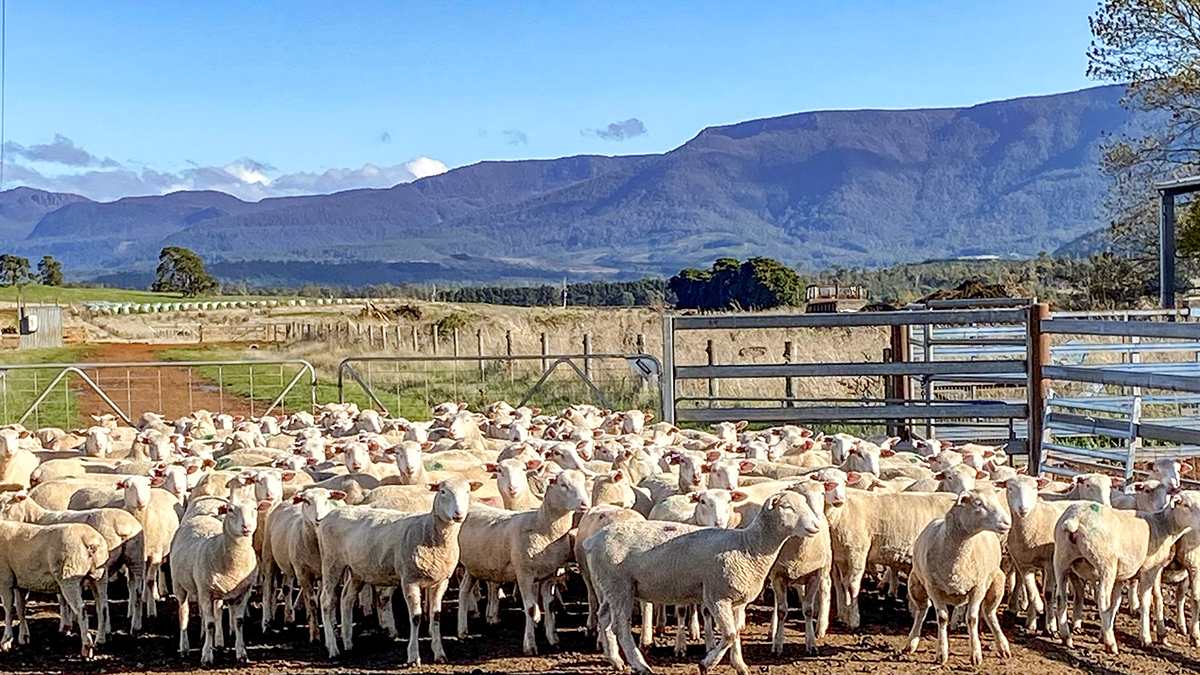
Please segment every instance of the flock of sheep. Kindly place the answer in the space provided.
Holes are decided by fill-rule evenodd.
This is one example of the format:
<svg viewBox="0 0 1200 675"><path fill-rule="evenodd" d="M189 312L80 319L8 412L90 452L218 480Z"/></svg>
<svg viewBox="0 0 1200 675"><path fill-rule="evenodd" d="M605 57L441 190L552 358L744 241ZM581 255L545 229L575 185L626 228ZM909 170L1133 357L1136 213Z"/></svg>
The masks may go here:
<svg viewBox="0 0 1200 675"><path fill-rule="evenodd" d="M650 672L641 651L673 615L676 654L702 633L707 647L702 672L728 656L738 674L749 672L740 652L746 606L770 586L774 609L770 632L773 652L783 652L790 589L799 593L807 651L814 652L833 615L851 629L859 627L859 592L868 575L897 595L904 579L914 624L904 648L915 652L929 607L935 608L940 661L948 661L948 629L965 622L973 664L982 662L978 622L986 622L1000 657L1011 652L996 615L1002 602L1026 614L1028 630L1043 626L1070 644L1085 599L1097 604L1105 648L1117 652L1113 623L1124 593L1140 616L1142 642L1165 639L1164 605L1170 600L1176 627L1200 643L1200 493L1180 490L1185 464L1165 459L1145 467L1150 477L1117 490L1108 476L1088 473L1062 484L1016 472L1000 448L917 441L911 452L896 451L895 440L820 435L792 425L750 432L744 423L719 423L713 433L679 429L639 411L613 412L577 404L553 416L499 402L476 414L461 404L439 404L429 422L408 422L346 404L325 405L316 412L249 420L200 411L172 422L149 412L131 429L106 416L84 431L0 427L0 599L6 613L1 650L30 641L25 593L58 594L61 631L77 630L85 658L114 631L107 585L124 573L129 630L136 633L170 593L177 600L180 653L189 653L190 602L198 604L203 640L201 663L210 665L230 630L237 659L246 659L244 631L251 599L261 600L263 630L304 616L311 641L323 640L331 658L353 648L355 622L369 619L398 638L392 595L401 593L409 622L407 662L420 663L418 628L428 621L434 661L447 660L440 629L442 600L457 575L457 634L462 637L483 602L486 623L495 624L506 596L517 599L524 613L524 653L538 653L537 623L550 646L558 644L555 615L566 575L577 567L588 591L588 627L610 664ZM92 590L97 622L90 624L83 591Z"/></svg>

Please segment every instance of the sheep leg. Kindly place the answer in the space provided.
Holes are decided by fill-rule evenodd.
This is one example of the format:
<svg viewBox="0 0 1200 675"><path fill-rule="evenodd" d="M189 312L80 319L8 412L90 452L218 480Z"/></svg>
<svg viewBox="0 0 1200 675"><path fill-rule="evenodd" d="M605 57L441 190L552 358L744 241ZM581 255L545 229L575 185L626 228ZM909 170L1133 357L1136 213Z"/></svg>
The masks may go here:
<svg viewBox="0 0 1200 675"><path fill-rule="evenodd" d="M648 648L653 646L654 634L654 604L645 602L641 604L641 611L642 627L639 641L642 648Z"/></svg>
<svg viewBox="0 0 1200 675"><path fill-rule="evenodd" d="M591 634L596 632L598 624L597 617L598 600L589 574L586 573L586 567L581 566L581 576L584 582L587 597L588 609L586 624L585 628L587 633Z"/></svg>
<svg viewBox="0 0 1200 675"><path fill-rule="evenodd" d="M832 587L830 576L828 572L825 572L820 575L819 586L819 591L817 595L815 607L817 626L817 639L823 639L826 635L828 630L830 619L830 611Z"/></svg>
<svg viewBox="0 0 1200 675"><path fill-rule="evenodd" d="M29 643L30 639L30 633L28 621L26 614L25 599L24 593L19 590L14 589L13 595L17 618L19 632L18 633L18 644L24 645Z"/></svg>
<svg viewBox="0 0 1200 675"><path fill-rule="evenodd" d="M202 586L198 594L197 603L200 609L201 617L201 624L204 636L201 654L201 665L211 665L214 660L214 645L218 628L217 623L220 619L220 607L216 600L210 597Z"/></svg>
<svg viewBox="0 0 1200 675"><path fill-rule="evenodd" d="M434 661L438 663L445 663L447 659L443 646L441 628L441 616L442 602L449 585L449 580L447 579L427 590L429 607L428 611L430 624L430 630Z"/></svg>
<svg viewBox="0 0 1200 675"><path fill-rule="evenodd" d="M188 627L190 615L189 599L187 591L177 588L175 593L178 599L179 639L179 653L185 657L190 650L188 635Z"/></svg>
<svg viewBox="0 0 1200 675"><path fill-rule="evenodd" d="M1002 600L1005 581L1000 577L994 577L990 591L983 597L982 612L995 642L998 655L1003 658L1011 657L1011 648L1001 628L998 617L999 606Z"/></svg>
<svg viewBox="0 0 1200 675"><path fill-rule="evenodd" d="M471 599L472 587L474 582L469 571L464 571L459 587L457 615L457 635L460 639L465 637L468 631L468 603ZM487 611L491 611L490 603Z"/></svg>
<svg viewBox="0 0 1200 675"><path fill-rule="evenodd" d="M848 621L848 598L840 565L836 563L832 565L830 572L831 581L834 594L836 614L839 621L844 623Z"/></svg>
<svg viewBox="0 0 1200 675"><path fill-rule="evenodd" d="M911 654L916 652L919 646L921 628L925 620L930 604L927 594L923 585L915 575L910 575L908 590L908 602L913 622L904 651Z"/></svg>
<svg viewBox="0 0 1200 675"><path fill-rule="evenodd" d="M1029 602L1026 611L1026 632L1037 633L1038 615L1046 612L1044 600L1037 587L1036 574L1033 569L1028 569L1021 572L1021 581Z"/></svg>
<svg viewBox="0 0 1200 675"><path fill-rule="evenodd" d="M1115 570L1104 570L1097 585L1096 599L1099 607L1102 640L1105 648L1109 653L1114 654L1118 653L1118 648L1113 631L1116 613L1119 609L1121 592L1123 585L1115 581Z"/></svg>
<svg viewBox="0 0 1200 675"><path fill-rule="evenodd" d="M1200 646L1200 574L1189 574L1188 593L1188 597L1192 614L1191 615L1187 630L1193 647Z"/></svg>
<svg viewBox="0 0 1200 675"><path fill-rule="evenodd" d="M293 599L293 593L295 585L295 580L290 576L282 580L281 588L281 592L284 615L283 619L285 623L289 625L295 622L296 618L295 615L299 598ZM272 614L272 621L274 618L274 611Z"/></svg>
<svg viewBox="0 0 1200 675"><path fill-rule="evenodd" d="M977 591L969 601L966 608L966 622L970 644L972 665L979 666L982 662L982 648L979 633L979 620L980 608L986 592ZM1005 581L1002 580L1001 592Z"/></svg>
<svg viewBox="0 0 1200 675"><path fill-rule="evenodd" d="M0 602L3 606L5 616L3 637L0 640L0 651L6 652L10 650L13 642L12 629L13 617L15 610L15 606L14 595L15 589L9 588L0 588Z"/></svg>
<svg viewBox="0 0 1200 675"><path fill-rule="evenodd" d="M620 598L609 598L613 601L609 606L611 615L610 626L615 631L622 651L636 673L651 673L651 671L633 637L631 628L633 600L632 593L626 593L624 587ZM601 613L604 614L604 601L602 601ZM619 656L613 664L619 664Z"/></svg>
<svg viewBox="0 0 1200 675"><path fill-rule="evenodd" d="M701 673L706 673L721 660L732 647L737 635L737 617L731 601L726 598L710 599L706 598L705 604L713 618L714 625L717 632L717 642L714 648L708 652L699 666ZM735 670L741 675L745 673L745 663L742 664L742 669L738 669L738 665L733 663Z"/></svg>
<svg viewBox="0 0 1200 675"><path fill-rule="evenodd" d="M784 634L784 624L789 609L787 601L787 585L781 577L776 576L770 580L774 602L771 620L770 634L772 638L771 653L776 654L781 654L783 650ZM809 639L806 635L806 644Z"/></svg>
<svg viewBox="0 0 1200 675"><path fill-rule="evenodd" d="M332 574L334 570L324 569L323 571L320 595L321 618L324 628L325 642L330 658L337 658L340 653L337 645L336 626L336 617L338 601L338 588L340 579L344 574L344 570L337 570L337 574Z"/></svg>
<svg viewBox="0 0 1200 675"><path fill-rule="evenodd" d="M275 575L275 566L272 559L264 557L260 564L259 577L262 581L262 603L261 630L264 635L268 632L270 624L275 619L277 601L276 592L274 587Z"/></svg>
<svg viewBox="0 0 1200 675"><path fill-rule="evenodd" d="M691 638L697 641L701 639L700 618L699 620L700 610L700 605L693 605L689 607L689 630Z"/></svg>
<svg viewBox="0 0 1200 675"><path fill-rule="evenodd" d="M817 640L820 636L819 631L818 608L822 591L821 583L816 579L810 578L804 587L804 597L801 604L804 617L806 653L814 656L817 652Z"/></svg>
<svg viewBox="0 0 1200 675"><path fill-rule="evenodd" d="M146 588L144 593L146 600L145 605L147 617L153 618L157 616L157 601L161 600L159 585L159 580L161 563L148 563L144 580Z"/></svg>
<svg viewBox="0 0 1200 675"><path fill-rule="evenodd" d="M860 627L859 597L862 580L865 573L865 560L854 560L849 562L850 568L844 580L846 585L847 597L847 626L853 629Z"/></svg>
<svg viewBox="0 0 1200 675"><path fill-rule="evenodd" d="M381 628L383 628L392 639L399 639L399 634L394 613L393 597L396 590L394 586L377 591L376 596L376 612Z"/></svg>
<svg viewBox="0 0 1200 675"><path fill-rule="evenodd" d="M231 608L231 621L234 633L235 649L235 659L240 662L248 660L248 654L245 643L244 636L244 627L246 620L247 608L251 598L251 593L248 588Z"/></svg>
<svg viewBox="0 0 1200 675"><path fill-rule="evenodd" d="M1155 579L1152 590L1152 598L1154 603L1156 640L1161 643L1166 643L1167 631L1165 619L1165 605L1161 580L1161 570L1155 574Z"/></svg>
<svg viewBox="0 0 1200 675"><path fill-rule="evenodd" d="M685 654L687 642L686 638L687 624L690 611L677 612L676 619L676 626L674 646L674 655L681 656Z"/></svg>
<svg viewBox="0 0 1200 675"><path fill-rule="evenodd" d="M59 585L61 593L65 599L72 614L77 619L81 638L81 656L86 659L92 658L94 651L94 642L88 626L88 620L82 590L82 581L78 578L62 580ZM107 581L102 578L101 582Z"/></svg>
<svg viewBox="0 0 1200 675"><path fill-rule="evenodd" d="M1143 647L1149 647L1154 641L1151 629L1152 617L1151 615L1154 609L1154 580L1143 577L1137 587L1136 592L1139 602L1140 637ZM1131 594L1135 591L1131 586Z"/></svg>
<svg viewBox="0 0 1200 675"><path fill-rule="evenodd" d="M108 573L102 572L101 577L94 582L96 592L95 599L97 618L97 630L96 643L103 646L107 641L107 637L110 631L111 618L109 608L109 595L108 590L109 582ZM79 630L87 630L82 625Z"/></svg>
<svg viewBox="0 0 1200 675"><path fill-rule="evenodd" d="M347 651L353 651L353 635L354 627L353 623L355 603L363 586L361 582L356 581L349 572L342 591L340 600L342 639L343 648Z"/></svg>
<svg viewBox="0 0 1200 675"><path fill-rule="evenodd" d="M130 598L129 615L131 626L131 632L139 632L143 629L144 605L146 601L145 590L145 573L144 560L139 560L135 562L141 569L127 569L129 573L127 583Z"/></svg>
<svg viewBox="0 0 1200 675"><path fill-rule="evenodd" d="M501 588L501 584L497 582L485 582L487 594L487 600L486 621L487 625L497 625L500 621L499 615L500 611Z"/></svg>
<svg viewBox="0 0 1200 675"><path fill-rule="evenodd" d="M928 593L930 599L935 609L937 619L939 663L944 666L948 663L949 653L949 647L948 636L950 616L950 609L943 600L934 593Z"/></svg>
<svg viewBox="0 0 1200 675"><path fill-rule="evenodd" d="M554 580L550 580L541 583L540 593L542 610L544 623L544 632L548 643L553 646L557 646L559 642L556 631L556 615L552 605L556 586Z"/></svg>
<svg viewBox="0 0 1200 675"><path fill-rule="evenodd" d="M309 638L310 642L315 642L319 640L320 633L317 615L318 611L315 595L315 590L310 576L306 574L299 579L300 587L300 592L304 603L309 632Z"/></svg>
<svg viewBox="0 0 1200 675"><path fill-rule="evenodd" d="M1188 595L1188 580L1187 579L1175 585L1174 605L1175 615L1174 619L1177 630L1182 634L1187 634L1186 606Z"/></svg>
<svg viewBox="0 0 1200 675"><path fill-rule="evenodd" d="M1072 611L1072 624L1074 630L1080 630L1082 626L1082 616L1085 591L1083 580L1078 575L1072 574L1071 579L1073 598L1074 596Z"/></svg>
<svg viewBox="0 0 1200 675"><path fill-rule="evenodd" d="M419 585L414 583L404 584L402 591L408 612L410 627L407 655L407 663L411 665L420 665L419 634L422 613L421 590Z"/></svg>
<svg viewBox="0 0 1200 675"><path fill-rule="evenodd" d="M612 624L612 614L607 603L600 599L597 606L597 642L600 650L605 659L618 671L623 671L625 665L619 654L619 650Z"/></svg>
<svg viewBox="0 0 1200 675"><path fill-rule="evenodd" d="M523 652L527 655L537 655L537 650L535 632L536 623L540 620L538 604L538 586L536 580L526 574L521 574L518 579L518 589L525 616L525 625L523 641Z"/></svg>
<svg viewBox="0 0 1200 675"><path fill-rule="evenodd" d="M59 626L59 634L65 634L69 633L73 625L73 618L66 604L65 598L60 593L57 598L59 606L59 615L60 619Z"/></svg>

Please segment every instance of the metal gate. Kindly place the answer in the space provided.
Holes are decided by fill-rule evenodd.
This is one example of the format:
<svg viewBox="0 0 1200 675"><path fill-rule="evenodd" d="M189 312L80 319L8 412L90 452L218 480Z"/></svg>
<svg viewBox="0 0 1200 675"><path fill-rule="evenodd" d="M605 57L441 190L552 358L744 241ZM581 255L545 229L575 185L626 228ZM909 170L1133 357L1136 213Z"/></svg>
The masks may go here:
<svg viewBox="0 0 1200 675"><path fill-rule="evenodd" d="M476 411L497 400L556 411L575 403L589 401L607 409L649 409L661 414L659 376L662 366L658 358L645 354L573 354L569 355L354 357L345 359L338 365L337 381L339 402L351 401L409 419L425 419L433 406L446 401L466 402ZM357 389L346 387L347 379L357 385Z"/></svg>
<svg viewBox="0 0 1200 675"><path fill-rule="evenodd" d="M146 412L156 412L171 417L183 416L201 408L217 413L228 412L251 416L267 415L280 408L313 410L317 396L317 373L310 363L299 359L256 360L0 365L0 423L17 423L32 427L51 426L74 428L88 424L88 414L111 412L129 424Z"/></svg>

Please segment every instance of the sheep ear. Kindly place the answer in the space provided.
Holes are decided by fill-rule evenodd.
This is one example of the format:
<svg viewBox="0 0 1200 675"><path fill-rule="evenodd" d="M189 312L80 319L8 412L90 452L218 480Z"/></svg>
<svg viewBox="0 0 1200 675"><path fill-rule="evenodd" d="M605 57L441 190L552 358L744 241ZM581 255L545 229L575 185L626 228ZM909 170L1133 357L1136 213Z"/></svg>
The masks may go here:
<svg viewBox="0 0 1200 675"><path fill-rule="evenodd" d="M161 487L165 483L165 479L161 476L155 476L150 479L150 483L151 487Z"/></svg>
<svg viewBox="0 0 1200 675"><path fill-rule="evenodd" d="M24 490L22 490L17 492L12 495L12 500L17 502L22 501L28 498L28 493Z"/></svg>
<svg viewBox="0 0 1200 675"><path fill-rule="evenodd" d="M287 470L282 472L281 472L280 476L283 481L286 482L293 480L296 476L296 472L293 470Z"/></svg>
<svg viewBox="0 0 1200 675"><path fill-rule="evenodd" d="M742 431L748 426L748 422L744 420L738 421L735 425L736 431Z"/></svg>
<svg viewBox="0 0 1200 675"><path fill-rule="evenodd" d="M700 498L700 493L694 492L688 495L689 502L694 503L698 503Z"/></svg>
<svg viewBox="0 0 1200 675"><path fill-rule="evenodd" d="M127 479L122 479L116 483L115 489L122 490L127 487Z"/></svg>
<svg viewBox="0 0 1200 675"><path fill-rule="evenodd" d="M887 457L892 457L897 453L889 447L886 447L881 449L880 453L880 457L886 458Z"/></svg>
<svg viewBox="0 0 1200 675"><path fill-rule="evenodd" d="M620 469L614 472L612 479L612 483L620 483L624 478L624 474Z"/></svg>
<svg viewBox="0 0 1200 675"><path fill-rule="evenodd" d="M1039 489L1043 489L1049 485L1051 481L1045 477L1039 476L1036 478L1037 484Z"/></svg>
<svg viewBox="0 0 1200 675"><path fill-rule="evenodd" d="M834 481L824 481L823 484L824 490L828 492L834 490L838 487L838 483Z"/></svg>
<svg viewBox="0 0 1200 675"><path fill-rule="evenodd" d="M747 459L739 462L739 472L741 473L753 471L757 466L757 460Z"/></svg>
<svg viewBox="0 0 1200 675"><path fill-rule="evenodd" d="M261 513L264 513L271 509L272 503L269 501L263 500L258 503L256 510Z"/></svg>
<svg viewBox="0 0 1200 675"><path fill-rule="evenodd" d="M329 492L329 498L332 500L339 501L344 500L347 496L347 492L340 490L333 490Z"/></svg>
<svg viewBox="0 0 1200 675"><path fill-rule="evenodd" d="M439 489L439 484L437 483L429 483L428 486L428 491L431 492L437 492Z"/></svg>
<svg viewBox="0 0 1200 675"><path fill-rule="evenodd" d="M976 479L978 480L982 480L987 478L988 474L981 470L977 470L976 473Z"/></svg>
<svg viewBox="0 0 1200 675"><path fill-rule="evenodd" d="M304 503L305 499L302 493L297 493L299 494L294 495L292 499L292 503L298 505Z"/></svg>
<svg viewBox="0 0 1200 675"><path fill-rule="evenodd" d="M933 478L939 480L943 480L947 477L944 471L934 473Z"/></svg>
<svg viewBox="0 0 1200 675"><path fill-rule="evenodd" d="M730 492L731 501L736 502L746 501L749 497L748 493L738 490L734 490Z"/></svg>
<svg viewBox="0 0 1200 675"><path fill-rule="evenodd" d="M217 511L216 511L218 515L223 515L228 513L229 509L228 504L222 504L218 506Z"/></svg>
<svg viewBox="0 0 1200 675"><path fill-rule="evenodd" d="M202 463L203 468L210 468L215 467L216 463L214 459L209 458L205 458Z"/></svg>
<svg viewBox="0 0 1200 675"><path fill-rule="evenodd" d="M1008 482L1007 480L999 480L993 482L993 486L1001 488L1007 488Z"/></svg>
<svg viewBox="0 0 1200 675"><path fill-rule="evenodd" d="M535 471L543 465L541 460L534 459L526 462L526 469L531 471Z"/></svg>
<svg viewBox="0 0 1200 675"><path fill-rule="evenodd" d="M483 486L483 482L478 480L473 480L468 482L470 491L475 491L479 489Z"/></svg>
<svg viewBox="0 0 1200 675"><path fill-rule="evenodd" d="M971 503L972 499L972 495L966 492L959 495L957 500L957 504L962 505Z"/></svg>
<svg viewBox="0 0 1200 675"><path fill-rule="evenodd" d="M1180 470L1181 473L1189 473L1194 469L1191 465L1187 463L1181 463Z"/></svg>
<svg viewBox="0 0 1200 675"><path fill-rule="evenodd" d="M1182 504L1183 500L1183 494L1176 494L1171 497L1168 504L1169 508L1174 508Z"/></svg>
<svg viewBox="0 0 1200 675"><path fill-rule="evenodd" d="M434 443L430 441L426 441L421 444L422 451L427 451L433 447L434 447Z"/></svg>
<svg viewBox="0 0 1200 675"><path fill-rule="evenodd" d="M701 466L701 473L710 473L712 470L712 463L706 463Z"/></svg>
<svg viewBox="0 0 1200 675"><path fill-rule="evenodd" d="M492 473L498 473L499 469L498 464L494 463L487 463L484 466L486 472Z"/></svg>
<svg viewBox="0 0 1200 675"><path fill-rule="evenodd" d="M763 504L763 510L767 510L774 509L777 505L780 497L779 493L774 495L772 495L765 500Z"/></svg>

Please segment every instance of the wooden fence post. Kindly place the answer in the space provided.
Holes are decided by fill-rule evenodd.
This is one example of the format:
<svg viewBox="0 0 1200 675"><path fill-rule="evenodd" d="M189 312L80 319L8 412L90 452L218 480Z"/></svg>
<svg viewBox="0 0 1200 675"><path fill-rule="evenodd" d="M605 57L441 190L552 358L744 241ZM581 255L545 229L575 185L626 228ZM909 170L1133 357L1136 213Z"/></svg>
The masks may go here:
<svg viewBox="0 0 1200 675"><path fill-rule="evenodd" d="M708 407L713 407L713 402L711 399L719 395L719 385L715 379L710 378L707 380L708 390L708 395L710 399L708 402ZM709 366L715 365L715 360L713 340L707 339L705 348L707 364Z"/></svg>
<svg viewBox="0 0 1200 675"><path fill-rule="evenodd" d="M438 326L435 322L431 327L432 335L432 339L433 355L437 356L439 345L439 331Z"/></svg>
<svg viewBox="0 0 1200 675"><path fill-rule="evenodd" d="M795 396L793 384L793 378L789 377L785 377L785 397L789 399L786 403L786 407L794 407L794 402L790 400ZM789 340L784 342L783 359L786 364L791 364L793 355L793 342Z"/></svg>
<svg viewBox="0 0 1200 675"><path fill-rule="evenodd" d="M1049 306L1044 302L1029 306L1027 326L1027 369L1028 373L1027 390L1028 419L1027 424L1027 439L1029 475L1039 475L1042 458L1042 445L1044 441L1044 418L1047 395L1046 383L1043 373L1043 367L1050 362L1050 343L1049 336L1042 332L1042 322L1050 318Z"/></svg>
<svg viewBox="0 0 1200 675"><path fill-rule="evenodd" d="M583 334L583 353L584 375L590 381L592 377L591 360L590 357L591 353L591 338L590 334Z"/></svg>
<svg viewBox="0 0 1200 675"><path fill-rule="evenodd" d="M546 357L549 353L548 348L548 344L547 333L543 332L540 334L541 350L542 357L541 362L542 373L544 373L548 367L548 361Z"/></svg>
<svg viewBox="0 0 1200 675"><path fill-rule="evenodd" d="M477 329L476 335L477 355L483 357L483 348L482 329ZM479 361L480 383L482 384L485 379L485 369L484 360L480 357Z"/></svg>

